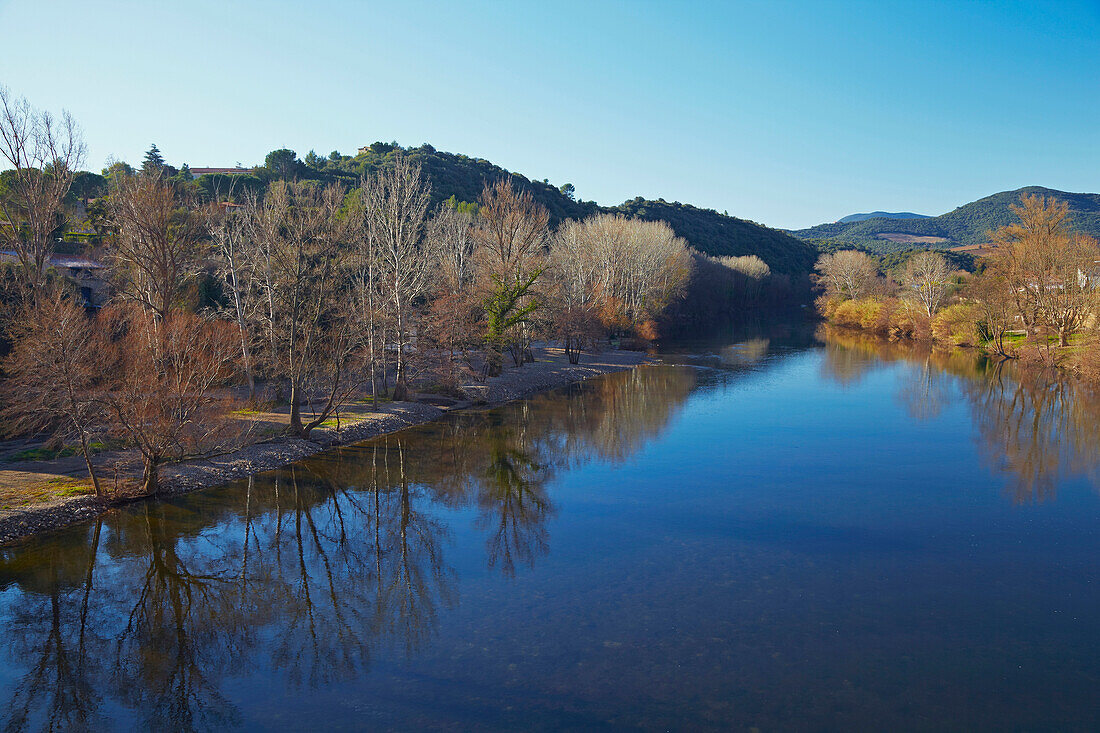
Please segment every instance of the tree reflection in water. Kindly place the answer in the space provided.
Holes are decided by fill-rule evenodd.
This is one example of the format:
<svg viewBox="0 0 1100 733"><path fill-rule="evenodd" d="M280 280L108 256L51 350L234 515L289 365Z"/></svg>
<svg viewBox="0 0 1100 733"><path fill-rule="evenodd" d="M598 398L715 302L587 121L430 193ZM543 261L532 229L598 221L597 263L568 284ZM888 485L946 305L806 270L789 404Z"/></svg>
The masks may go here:
<svg viewBox="0 0 1100 733"><path fill-rule="evenodd" d="M126 708L141 728L186 730L220 728L242 723L241 714L225 693L225 679L244 674L278 675L292 686L320 687L364 673L380 643L414 654L436 631L440 610L458 603L455 572L444 555L452 534L442 509L476 507L475 529L486 534L486 564L509 576L550 551L549 522L557 513L549 488L556 471L594 459L624 461L663 429L695 385L693 369L659 367L615 374L557 395L545 395L481 413L467 413L317 457L294 466L219 489L113 512L94 523L0 551L0 613L6 669L17 676L2 713L6 730L108 728L105 716Z"/></svg>
<svg viewBox="0 0 1100 733"><path fill-rule="evenodd" d="M67 534L60 547L35 547L11 557L4 557L0 566L0 591L13 583L22 587L21 602L12 610L10 628L18 631L3 634L3 647L11 659L20 661L27 671L13 689L4 714L5 730L21 730L31 727L59 730L89 729L102 724L96 713L103 697L89 660L89 649L99 649L104 640L96 635L98 628L89 622L89 604L93 588L95 564L102 530L102 518L91 527Z"/></svg>
<svg viewBox="0 0 1100 733"><path fill-rule="evenodd" d="M826 345L823 372L842 384L850 384L877 361L898 362L912 367L903 379L898 398L915 419L934 419L957 394L968 404L981 451L992 468L1009 478L1009 489L1016 503L1052 499L1059 485L1074 476L1087 476L1094 486L1100 489L1100 395L1080 384L963 351L944 352L909 343L888 342L839 329L823 328L820 334Z"/></svg>

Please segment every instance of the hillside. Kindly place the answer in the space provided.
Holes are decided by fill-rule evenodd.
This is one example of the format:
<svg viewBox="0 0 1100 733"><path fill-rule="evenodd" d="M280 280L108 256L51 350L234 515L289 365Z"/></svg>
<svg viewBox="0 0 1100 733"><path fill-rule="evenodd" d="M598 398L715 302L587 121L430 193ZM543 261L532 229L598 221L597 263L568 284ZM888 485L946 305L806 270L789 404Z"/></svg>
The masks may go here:
<svg viewBox="0 0 1100 733"><path fill-rule="evenodd" d="M808 240L828 240L842 244L859 245L875 252L885 253L925 246L944 249L959 246L980 244L986 241L988 231L1011 223L1016 220L1009 206L1020 201L1021 196L1031 194L1052 197L1069 204L1071 224L1081 231L1100 238L1100 194L1073 193L1033 186L998 193L967 204L945 214L931 218L902 220L898 219L874 218L858 222L826 224L792 232L796 236Z"/></svg>
<svg viewBox="0 0 1100 733"><path fill-rule="evenodd" d="M817 257L816 248L784 232L713 211L675 202L645 200L640 197L603 210L641 219L666 221L676 232L698 250L714 256L732 255L739 256L755 254L765 261L773 271L793 275L810 272Z"/></svg>
<svg viewBox="0 0 1100 733"><path fill-rule="evenodd" d="M710 255L758 255L776 272L794 275L807 274L812 268L817 253L809 244L787 233L734 217L685 204L635 199L613 207L601 207L594 202L575 199L571 185L556 186L547 181L532 180L480 158L439 151L427 144L414 148L401 148L395 143L375 143L355 156L342 156L335 152L324 159L311 153L300 166L298 177L310 179L339 180L348 185L355 185L363 173L369 173L389 164L399 149L419 163L432 185L433 205L452 197L459 202L476 202L485 184L509 176L517 188L528 191L551 213L551 227L566 219L580 219L597 212L617 213L649 220L664 220L695 249Z"/></svg>
<svg viewBox="0 0 1100 733"><path fill-rule="evenodd" d="M929 215L920 214L909 212L893 212L876 211L868 213L858 213L849 215L838 219L836 223L853 223L875 218L900 219L917 219L930 218Z"/></svg>

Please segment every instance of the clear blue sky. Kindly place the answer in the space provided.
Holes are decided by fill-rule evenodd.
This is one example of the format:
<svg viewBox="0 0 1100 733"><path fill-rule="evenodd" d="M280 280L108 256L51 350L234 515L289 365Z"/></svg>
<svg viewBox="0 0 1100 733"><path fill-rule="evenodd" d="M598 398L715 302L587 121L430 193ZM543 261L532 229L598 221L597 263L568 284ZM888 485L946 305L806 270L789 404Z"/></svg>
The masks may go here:
<svg viewBox="0 0 1100 733"><path fill-rule="evenodd" d="M875 208L939 214L983 195L1032 184L1074 191L1100 191L1100 0L1081 2L599 2L386 2L76 2L0 0L0 82L44 108L68 108L83 126L89 147L88 168L100 169L109 157L135 162L154 141L170 163L209 166L259 163L271 148L351 153L376 139L482 156L531 178L574 183L579 196L612 205L637 195L684 201L780 227L804 226Z"/></svg>

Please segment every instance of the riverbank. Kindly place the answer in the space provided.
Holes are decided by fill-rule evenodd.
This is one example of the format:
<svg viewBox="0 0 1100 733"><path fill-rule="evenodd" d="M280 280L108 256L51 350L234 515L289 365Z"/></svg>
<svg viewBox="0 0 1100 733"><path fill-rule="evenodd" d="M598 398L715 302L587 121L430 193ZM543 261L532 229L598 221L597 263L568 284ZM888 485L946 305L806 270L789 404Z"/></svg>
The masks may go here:
<svg viewBox="0 0 1100 733"><path fill-rule="evenodd" d="M535 361L520 368L506 368L502 374L470 389L470 398L448 404L429 404L425 402L383 402L376 410L357 405L358 410L347 411L338 431L334 425L314 430L310 440L275 435L222 455L164 466L160 497L172 496L215 486L269 470L277 469L334 447L354 443L433 421L453 411L494 406L605 374L632 369L655 360L641 352L613 350L584 355L580 364L569 364L561 348L544 347L535 350ZM103 500L87 494L86 475L80 476L82 460L75 456L51 461L10 461L0 466L0 495L6 500L0 507L0 546L93 518L119 505L150 498L131 489L119 488L117 467L113 483L110 474L100 478L112 494ZM63 490L69 486L75 495L38 500L38 485ZM103 466L117 466L126 461L126 453L122 451L96 459ZM424 400L438 401L425 394Z"/></svg>
<svg viewBox="0 0 1100 733"><path fill-rule="evenodd" d="M897 298L866 297L859 299L831 299L819 301L818 310L828 326L860 333L885 341L908 342L939 350L962 350L971 351L994 360L1014 360L1027 369L1059 378L1078 379L1093 388L1100 387L1100 347L1093 324L1070 334L1065 344L1054 332L1045 337L1016 328L991 329L984 326L978 306L973 303L957 303L946 306L930 317L908 303Z"/></svg>

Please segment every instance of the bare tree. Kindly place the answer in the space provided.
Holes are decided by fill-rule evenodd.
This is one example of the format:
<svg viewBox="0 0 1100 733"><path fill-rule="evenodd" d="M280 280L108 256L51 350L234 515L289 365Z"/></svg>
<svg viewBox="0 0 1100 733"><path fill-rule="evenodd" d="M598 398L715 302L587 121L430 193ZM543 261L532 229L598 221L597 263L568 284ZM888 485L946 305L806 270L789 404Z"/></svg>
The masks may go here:
<svg viewBox="0 0 1100 733"><path fill-rule="evenodd" d="M258 260L253 232L244 207L227 202L206 208L207 226L211 240L219 257L219 269L229 292L232 314L239 331L242 356L242 366L247 382L249 400L255 399L255 380L252 347L253 330L261 305L257 296L258 282L256 269Z"/></svg>
<svg viewBox="0 0 1100 733"><path fill-rule="evenodd" d="M1070 336L1082 328L1096 307L1096 294L1092 286L1092 276L1100 259L1100 249L1092 238L1072 231L1068 224L1068 204L1036 196L1023 196L1020 205L1011 206L1020 223L1003 227L992 233L994 260L1005 277L1024 325L1029 330L1041 329L1050 335L1057 334L1059 345L1066 346Z"/></svg>
<svg viewBox="0 0 1100 733"><path fill-rule="evenodd" d="M7 379L0 382L9 405L4 414L9 421L5 429L18 433L34 433L47 429L60 439L77 438L97 497L103 494L93 463L90 442L95 434L103 429L104 415L97 393L99 373L91 322L84 311L57 286L47 291L40 291L36 302L25 305L14 329L14 347L4 363Z"/></svg>
<svg viewBox="0 0 1100 733"><path fill-rule="evenodd" d="M867 295L873 286L878 275L878 267L874 259L862 252L855 250L845 250L833 253L827 253L820 256L815 266L819 281L824 283L827 295L856 299Z"/></svg>
<svg viewBox="0 0 1100 733"><path fill-rule="evenodd" d="M379 365L385 371L384 342L381 332L386 319L381 309L380 268L378 245L367 220L362 185L354 197L351 212L353 219L350 228L352 235L352 266L354 274L354 288L355 308L353 313L360 350L365 353L371 389L373 408L378 409L379 375Z"/></svg>
<svg viewBox="0 0 1100 733"><path fill-rule="evenodd" d="M269 356L273 369L289 383L290 433L305 438L336 409L342 392L349 388L350 333L346 310L342 308L341 291L346 285L346 251L347 223L341 212L344 196L343 189L335 184L323 188L305 183L274 183L263 200L251 202L250 218L257 239L259 262L257 266L266 303ZM313 400L319 393L323 402L307 423L302 420L302 401Z"/></svg>
<svg viewBox="0 0 1100 733"><path fill-rule="evenodd" d="M444 203L440 205L428 226L428 242L434 253L434 260L438 262L440 273L440 283L450 295L460 293L469 286L474 276L473 260L474 246L473 231L473 219L471 215L454 209Z"/></svg>
<svg viewBox="0 0 1100 733"><path fill-rule="evenodd" d="M552 268L563 281L563 293L570 308L583 307L598 309L605 324L611 328L640 332L653 330L653 322L670 302L683 292L691 271L691 258L685 242L664 222L651 222L600 213L581 222L570 221L563 224L555 235L550 257Z"/></svg>
<svg viewBox="0 0 1100 733"><path fill-rule="evenodd" d="M425 239L425 219L430 198L430 187L421 174L421 167L402 154L397 154L392 165L363 180L362 188L368 236L376 244L382 289L389 303L394 323L396 357L396 370L393 400L408 399L408 357L406 353L415 324L415 304L428 290L435 275L436 267Z"/></svg>
<svg viewBox="0 0 1100 733"><path fill-rule="evenodd" d="M236 439L226 402L214 395L212 390L232 374L238 348L237 335L232 325L223 321L208 322L192 314L174 311L158 321L149 318L132 307L116 308L101 313L100 342L95 346L106 383L103 394L113 418L113 429L138 449L143 459L143 489L148 494L156 494L159 488L159 468L166 461L206 454Z"/></svg>
<svg viewBox="0 0 1100 733"><path fill-rule="evenodd" d="M529 191L519 192L515 190L510 178L502 178L491 186L486 186L479 199L478 226L474 231L475 241L488 260L486 267L493 275L514 281L527 275L539 258L547 242L549 214L534 198Z"/></svg>
<svg viewBox="0 0 1100 733"><path fill-rule="evenodd" d="M438 266L435 291L431 300L423 333L427 341L438 356L438 368L441 379L450 387L456 387L460 373L469 372L469 363L465 356L467 349L478 344L476 328L481 306L476 288L472 287L475 281L473 228L474 224L472 215L442 203L428 224L427 241L430 260Z"/></svg>
<svg viewBox="0 0 1100 733"><path fill-rule="evenodd" d="M933 316L942 304L947 295L950 285L951 268L942 254L931 251L923 251L915 254L906 261L902 274L903 284L929 317Z"/></svg>
<svg viewBox="0 0 1100 733"><path fill-rule="evenodd" d="M512 349L517 365L530 358L529 348L531 316L540 306L531 289L544 269L545 249L549 237L548 227L549 215L545 208L536 202L530 192L516 192L510 179L502 179L483 190L480 200L478 226L473 230L485 295L487 322L486 344L488 349L486 371L491 375L498 375L502 369L503 350L506 346Z"/></svg>
<svg viewBox="0 0 1100 733"><path fill-rule="evenodd" d="M33 294L42 285L58 232L64 225L63 205L70 188L74 174L83 162L85 147L81 132L72 117L65 111L58 118L47 112L34 109L25 99L17 98L7 89L0 85L0 154L12 168L5 195L0 196L0 240L16 254L19 282L25 294Z"/></svg>
<svg viewBox="0 0 1100 733"><path fill-rule="evenodd" d="M158 320L166 318L189 279L195 274L206 234L202 217L195 213L187 196L171 183L158 176L123 175L116 178L110 199L110 212L117 230L110 253L119 282L119 291L124 297L137 303Z"/></svg>

